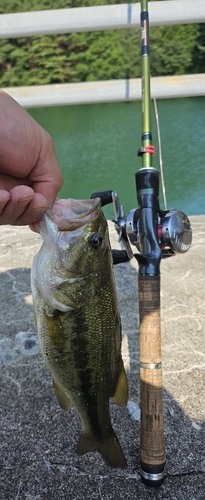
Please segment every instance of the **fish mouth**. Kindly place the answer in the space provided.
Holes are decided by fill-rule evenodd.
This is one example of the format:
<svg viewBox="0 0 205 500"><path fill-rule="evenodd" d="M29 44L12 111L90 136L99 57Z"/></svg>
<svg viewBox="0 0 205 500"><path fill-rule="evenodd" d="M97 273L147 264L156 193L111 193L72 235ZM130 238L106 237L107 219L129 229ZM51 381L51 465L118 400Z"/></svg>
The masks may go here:
<svg viewBox="0 0 205 500"><path fill-rule="evenodd" d="M55 223L59 231L72 231L77 229L89 223L97 218L100 212L101 202L100 198L97 198L85 200L77 200L70 198L66 199L56 200L53 205L52 210L48 209L46 212L47 216Z"/></svg>

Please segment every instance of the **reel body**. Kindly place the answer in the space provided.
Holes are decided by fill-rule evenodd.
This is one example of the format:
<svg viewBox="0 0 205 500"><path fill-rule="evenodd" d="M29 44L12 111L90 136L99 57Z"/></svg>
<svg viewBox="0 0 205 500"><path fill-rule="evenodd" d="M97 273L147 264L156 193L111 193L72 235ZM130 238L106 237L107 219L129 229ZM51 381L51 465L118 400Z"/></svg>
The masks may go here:
<svg viewBox="0 0 205 500"><path fill-rule="evenodd" d="M149 234L149 228L144 226L141 232L142 221L141 220L141 208L139 207L130 210L127 216L125 216L124 209L120 202L116 191L109 191L97 192L92 194L91 198L99 197L101 200L101 207L109 203L113 203L115 228L124 249L120 251L113 250L113 264L129 261L134 255L130 243L136 247L139 253L141 252L143 237L143 246L146 245L146 255L150 255L151 249ZM192 230L190 222L187 216L180 210L174 209L163 211L158 206L157 211L158 216L157 227L157 231L158 241L161 252L161 258L165 258L173 256L179 253L184 253L188 251L191 245L192 239ZM137 254L134 256L138 259Z"/></svg>

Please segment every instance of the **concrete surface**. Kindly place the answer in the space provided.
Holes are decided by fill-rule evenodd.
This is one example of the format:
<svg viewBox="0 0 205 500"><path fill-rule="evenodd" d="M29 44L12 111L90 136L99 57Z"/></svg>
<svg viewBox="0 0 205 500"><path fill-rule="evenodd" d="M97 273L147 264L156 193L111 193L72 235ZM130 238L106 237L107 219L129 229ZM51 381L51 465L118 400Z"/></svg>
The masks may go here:
<svg viewBox="0 0 205 500"><path fill-rule="evenodd" d="M41 242L40 236L31 232L28 228L5 226L0 227L0 250L1 264L0 287L0 315L1 325L0 348L0 389L1 395L0 420L0 500L142 500L205 500L205 306L205 281L204 277L205 261L205 216L191 217L194 235L192 248L188 253L163 261L161 265L162 285L162 336L163 358L164 410L167 466L165 483L158 490L147 488L142 484L139 473L139 370L137 287L137 267L136 263L119 265L115 267L118 294L123 324L123 355L129 380L130 400L127 408L121 410L115 403L111 403L112 420L128 461L128 469L124 471L110 469L96 452L79 458L75 452L80 426L79 420L73 409L68 413L62 411L55 398L50 377L40 352L33 316L32 301L30 286L30 270L32 259ZM115 231L111 224L110 234L113 248L117 248Z"/></svg>

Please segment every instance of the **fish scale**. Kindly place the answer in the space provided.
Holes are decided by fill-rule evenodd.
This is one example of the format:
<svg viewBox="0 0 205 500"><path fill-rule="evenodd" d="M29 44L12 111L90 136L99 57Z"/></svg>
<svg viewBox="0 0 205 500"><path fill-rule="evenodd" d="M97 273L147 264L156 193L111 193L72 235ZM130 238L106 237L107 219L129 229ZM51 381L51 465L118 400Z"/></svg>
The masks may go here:
<svg viewBox="0 0 205 500"><path fill-rule="evenodd" d="M99 451L107 462L114 467L126 467L126 461L117 437L112 427L109 412L109 400L112 396L120 406L126 406L128 395L127 380L121 354L121 323L118 306L107 223L101 208L99 199L78 201L70 200L59 200L53 207L53 211L45 213L39 225L44 242L33 263L32 270L32 290L38 333L43 354L52 376L56 396L62 408L67 411L72 404L81 419L82 428L77 446L79 456L91 451Z"/></svg>

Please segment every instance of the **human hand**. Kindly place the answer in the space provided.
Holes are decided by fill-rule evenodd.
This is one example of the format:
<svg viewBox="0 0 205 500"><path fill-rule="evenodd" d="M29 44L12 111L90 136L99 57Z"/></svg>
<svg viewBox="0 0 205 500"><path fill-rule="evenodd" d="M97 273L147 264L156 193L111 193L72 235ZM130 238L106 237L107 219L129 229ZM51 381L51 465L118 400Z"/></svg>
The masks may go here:
<svg viewBox="0 0 205 500"><path fill-rule="evenodd" d="M47 208L51 207L62 184L62 174L56 157L54 144L50 135L12 98L2 90L0 90L0 224L25 225L29 224L33 230L37 230L37 225L35 225Z"/></svg>

